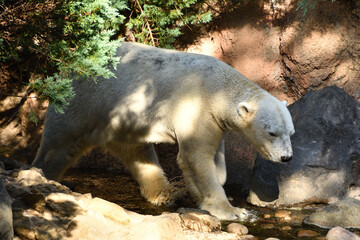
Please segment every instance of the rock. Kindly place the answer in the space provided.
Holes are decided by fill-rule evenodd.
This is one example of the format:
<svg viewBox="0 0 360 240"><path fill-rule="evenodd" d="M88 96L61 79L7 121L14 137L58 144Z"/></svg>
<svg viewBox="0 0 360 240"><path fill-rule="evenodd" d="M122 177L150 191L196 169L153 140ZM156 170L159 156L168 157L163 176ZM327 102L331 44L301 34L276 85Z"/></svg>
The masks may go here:
<svg viewBox="0 0 360 240"><path fill-rule="evenodd" d="M30 194L25 194L20 198L29 205L29 207L30 207L41 213L43 213L45 210L45 197L43 194L39 193L28 193Z"/></svg>
<svg viewBox="0 0 360 240"><path fill-rule="evenodd" d="M320 235L319 233L312 230L308 230L302 229L298 231L297 236L298 237L315 237Z"/></svg>
<svg viewBox="0 0 360 240"><path fill-rule="evenodd" d="M12 240L14 235L13 228L12 204L12 203L11 199L5 187L4 179L3 179L0 174L0 220L1 218L0 225L0 239L7 240Z"/></svg>
<svg viewBox="0 0 360 240"><path fill-rule="evenodd" d="M288 231L292 230L292 227L290 226L284 226L280 228L280 229L284 231Z"/></svg>
<svg viewBox="0 0 360 240"><path fill-rule="evenodd" d="M247 194L249 192L251 181L251 176L253 167L257 154L257 153L254 147L245 137L240 134L233 132L229 132L225 137L225 152L226 160L227 178L226 183L227 185L232 184L240 185L237 191L243 192Z"/></svg>
<svg viewBox="0 0 360 240"><path fill-rule="evenodd" d="M326 236L326 240L360 240L360 237L349 231L341 227L334 227L328 232Z"/></svg>
<svg viewBox="0 0 360 240"><path fill-rule="evenodd" d="M69 235L70 235L69 240L84 239L90 240L105 239L128 239L128 232L122 227L118 225L114 222L108 219L101 215L79 215L74 217L70 223L67 230Z"/></svg>
<svg viewBox="0 0 360 240"><path fill-rule="evenodd" d="M349 190L349 192L348 196L352 198L354 198L360 200L360 187L358 186L351 186Z"/></svg>
<svg viewBox="0 0 360 240"><path fill-rule="evenodd" d="M238 236L238 235L221 231L221 223L219 219L211 215L206 211L195 209L179 209L179 213L165 213L159 216L143 215L126 210L114 203L98 198L93 198L91 194L82 194L73 192L57 182L45 179L39 170L34 168L26 170L16 169L10 170L6 176L0 173L0 239L8 240L13 239L39 239L43 240L58 239L74 240L83 239L93 240L97 239L160 240L189 240L196 239L203 240L207 239L222 240L255 239L250 235ZM12 204L10 198L14 199ZM12 231L14 228L15 236ZM7 208L3 208L6 204Z"/></svg>
<svg viewBox="0 0 360 240"><path fill-rule="evenodd" d="M176 234L181 234L182 230L181 221L178 214L166 214L159 216L145 216L133 213L130 218L120 206L114 206L113 203L100 199L95 198L93 203L91 200L89 205L84 205L87 210L87 215L76 215L71 221L68 228L68 234L73 237L69 239L76 239L80 238L87 239L123 239L140 240L144 239L155 240L170 240L175 239ZM114 208L114 212L110 216L110 210ZM100 210L102 203L104 207L104 210ZM119 212L121 216L114 216ZM126 217L124 221L124 216Z"/></svg>
<svg viewBox="0 0 360 240"><path fill-rule="evenodd" d="M82 213L84 211L83 210L79 205L74 196L63 193L52 193L46 197L46 207L50 209L59 216L72 217Z"/></svg>
<svg viewBox="0 0 360 240"><path fill-rule="evenodd" d="M164 214L166 215L154 216L146 216L139 224L133 225L131 239L138 240L146 239L153 240L174 240L177 236L182 234L182 230L183 228L181 219L178 214ZM141 231L138 230L141 229ZM194 230L200 232L200 231Z"/></svg>
<svg viewBox="0 0 360 240"><path fill-rule="evenodd" d="M31 218L25 217L23 216L22 212L19 212L15 213L14 211L14 222L13 220L14 231L18 237L19 236L22 239L36 240L36 237L34 229L35 226L34 225L30 219Z"/></svg>
<svg viewBox="0 0 360 240"><path fill-rule="evenodd" d="M32 168L28 170L22 170L18 173L17 180L20 184L24 186L28 186L40 184L47 183L47 179L44 176L41 169L36 168Z"/></svg>
<svg viewBox="0 0 360 240"><path fill-rule="evenodd" d="M227 231L228 233L232 233L236 234L240 236L245 235L248 233L248 228L245 226L241 224L237 223L232 223L227 226Z"/></svg>
<svg viewBox="0 0 360 240"><path fill-rule="evenodd" d="M220 231L221 229L221 224L220 220L216 217L211 215L206 211L198 209L190 209L182 208L177 211L180 213L180 217L182 221L183 226L188 229L190 229L201 232L211 232Z"/></svg>
<svg viewBox="0 0 360 240"><path fill-rule="evenodd" d="M353 228L360 229L360 200L355 199L351 198L346 199L341 201L327 206L313 213L308 217L303 220L305 224L313 225L324 228L330 228L338 226L346 228Z"/></svg>
<svg viewBox="0 0 360 240"><path fill-rule="evenodd" d="M10 158L5 157L1 156L0 155L0 160L1 164L5 167L1 167L6 170L20 169L23 169L30 168L30 165L26 164L23 163Z"/></svg>
<svg viewBox="0 0 360 240"><path fill-rule="evenodd" d="M259 222L264 223L268 223L275 224L277 221L277 219L273 218L261 218L260 217Z"/></svg>
<svg viewBox="0 0 360 240"><path fill-rule="evenodd" d="M336 199L341 199L346 196L349 185L359 177L359 171L354 172L352 167L360 161L360 104L342 90L336 87L327 87L321 90L309 92L301 99L289 107L294 122L296 133L292 136L293 160L286 164L273 163L259 156L256 161L253 173L251 190L248 199L251 204L262 206L271 206L288 205L303 202L326 202Z"/></svg>
<svg viewBox="0 0 360 240"><path fill-rule="evenodd" d="M280 218L285 220L287 221L291 220L291 216L290 218L291 213L290 211L284 210L280 210L276 211L276 212L274 216L277 218Z"/></svg>
<svg viewBox="0 0 360 240"><path fill-rule="evenodd" d="M128 215L122 207L114 203L98 198L93 198L87 208L89 212L90 211L100 212L103 216L121 224L125 224L129 222L130 220L129 216Z"/></svg>
<svg viewBox="0 0 360 240"><path fill-rule="evenodd" d="M267 218L271 218L271 215L269 214L264 214L264 216L262 217Z"/></svg>
<svg viewBox="0 0 360 240"><path fill-rule="evenodd" d="M239 239L242 240L258 240L258 238L252 235L243 235L245 236L240 236Z"/></svg>
<svg viewBox="0 0 360 240"><path fill-rule="evenodd" d="M260 226L264 229L274 229L275 227L275 225L271 223L265 223L267 224L263 224Z"/></svg>

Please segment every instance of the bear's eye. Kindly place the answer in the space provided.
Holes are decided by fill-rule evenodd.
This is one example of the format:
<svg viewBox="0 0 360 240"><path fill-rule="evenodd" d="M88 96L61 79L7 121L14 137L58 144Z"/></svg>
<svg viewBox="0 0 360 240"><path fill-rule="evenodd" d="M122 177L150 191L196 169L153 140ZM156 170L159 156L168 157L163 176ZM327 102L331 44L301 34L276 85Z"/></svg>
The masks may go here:
<svg viewBox="0 0 360 240"><path fill-rule="evenodd" d="M274 137L278 136L273 132L269 132L269 135L273 137Z"/></svg>

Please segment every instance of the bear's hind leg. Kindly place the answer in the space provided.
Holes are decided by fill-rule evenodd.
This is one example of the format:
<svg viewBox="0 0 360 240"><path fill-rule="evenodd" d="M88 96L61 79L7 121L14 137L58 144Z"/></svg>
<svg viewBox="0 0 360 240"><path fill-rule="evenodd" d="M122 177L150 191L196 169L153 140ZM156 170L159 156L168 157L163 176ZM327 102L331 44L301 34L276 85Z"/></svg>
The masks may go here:
<svg viewBox="0 0 360 240"><path fill-rule="evenodd" d="M108 147L111 152L122 161L125 166L131 173L134 178L138 183L140 187L141 193L148 201L155 205L172 204L176 199L180 197L180 191L169 183L158 161L156 153L152 144L148 144L150 145L125 147L117 145L109 145Z"/></svg>

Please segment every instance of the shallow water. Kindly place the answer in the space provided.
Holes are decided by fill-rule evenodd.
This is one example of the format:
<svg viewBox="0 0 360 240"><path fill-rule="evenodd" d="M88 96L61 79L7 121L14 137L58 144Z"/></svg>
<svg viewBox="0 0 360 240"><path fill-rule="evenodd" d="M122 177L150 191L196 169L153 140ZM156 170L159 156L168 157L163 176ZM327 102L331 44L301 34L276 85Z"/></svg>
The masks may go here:
<svg viewBox="0 0 360 240"><path fill-rule="evenodd" d="M140 194L139 187L129 174L120 171L116 173L103 170L88 170L70 169L64 178L65 184L71 185L73 191L81 193L91 193L93 197L99 197L118 204L124 208L139 213L143 214L160 215L163 211L174 212L180 207L196 208L189 195L185 199L174 207L156 207L147 202ZM253 223L249 222L240 222L249 228L249 234L256 236L261 240L270 237L275 237L281 239L325 239L327 231L319 228L306 226L302 225L302 220L307 216L314 212L317 206L312 206L301 209L286 209L291 213L287 213L288 217L275 217L275 213L280 211L273 209L256 207L246 203L244 197L237 194L235 185L230 186L224 186L228 196L231 196L231 201L234 206L243 207L249 210L254 210L259 219ZM302 237L298 237L299 230L312 230L318 233L318 236ZM230 222L222 222L223 231Z"/></svg>

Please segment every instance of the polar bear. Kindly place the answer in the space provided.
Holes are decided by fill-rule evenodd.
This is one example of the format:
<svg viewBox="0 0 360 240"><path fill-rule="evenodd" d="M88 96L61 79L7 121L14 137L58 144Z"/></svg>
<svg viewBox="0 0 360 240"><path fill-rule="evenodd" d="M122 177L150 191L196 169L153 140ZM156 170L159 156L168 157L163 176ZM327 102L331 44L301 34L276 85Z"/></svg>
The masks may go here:
<svg viewBox="0 0 360 240"><path fill-rule="evenodd" d="M188 189L197 201L199 207L224 220L243 219L247 217L247 210L234 207L228 201L223 188L226 178L224 151L224 134L228 131L234 131L244 134L262 155L274 162L288 162L292 156L290 137L294 132L292 120L285 104L275 98L225 63L212 57L203 55L156 48L136 43L122 43L117 52L117 56L121 57L120 62L114 70L115 77L108 79L98 77L96 83L88 79L80 79L72 82L76 95L63 114L57 112L50 106L48 110L41 144L33 165L42 169L48 178L59 180L70 165L74 164L79 156L87 149L98 146L108 150L124 164L139 184L142 195L153 204L158 205L166 202L171 188L167 179L158 162L153 144L162 143L176 143L179 147L177 162L182 171Z"/></svg>

